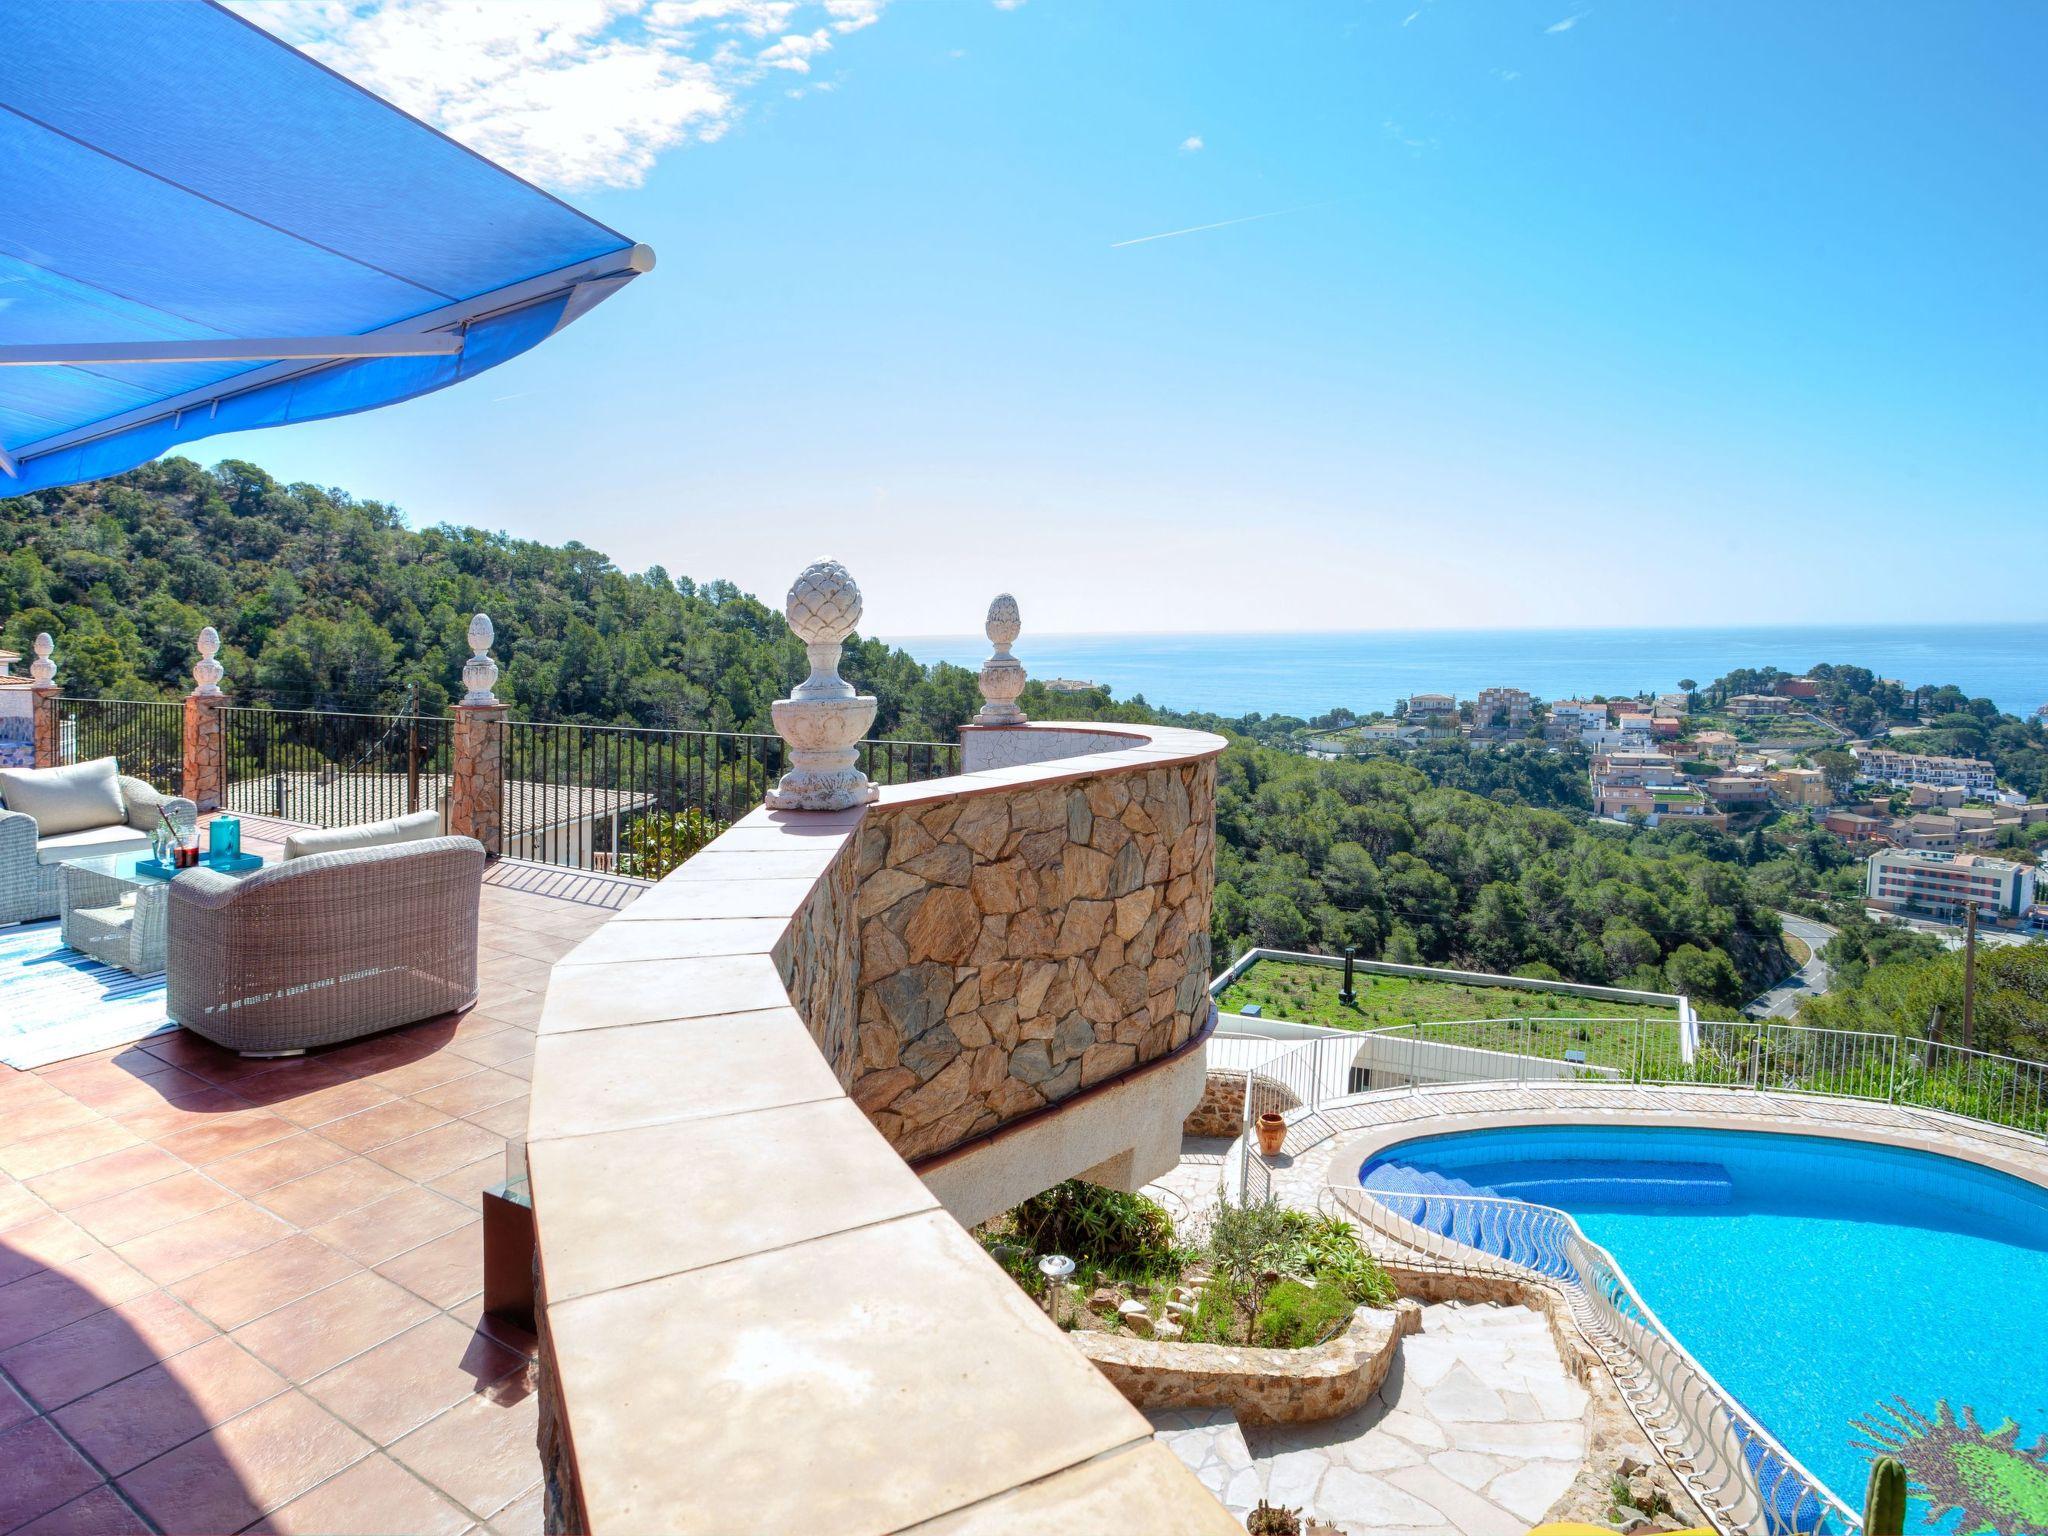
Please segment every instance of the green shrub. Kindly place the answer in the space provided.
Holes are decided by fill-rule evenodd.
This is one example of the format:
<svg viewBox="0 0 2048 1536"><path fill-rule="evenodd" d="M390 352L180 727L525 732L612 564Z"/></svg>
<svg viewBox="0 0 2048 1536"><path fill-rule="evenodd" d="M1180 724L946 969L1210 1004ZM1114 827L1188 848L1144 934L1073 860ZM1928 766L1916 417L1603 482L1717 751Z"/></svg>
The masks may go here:
<svg viewBox="0 0 2048 1536"><path fill-rule="evenodd" d="M1353 1313L1355 1304L1338 1286L1331 1284L1311 1286L1285 1279L1268 1290L1254 1323L1253 1342L1269 1347L1300 1348L1322 1342L1340 1329Z"/></svg>
<svg viewBox="0 0 2048 1536"><path fill-rule="evenodd" d="M1185 1337L1190 1343L1228 1343L1237 1341L1241 1293L1236 1285L1227 1275L1217 1273L1198 1294L1195 1311L1188 1325Z"/></svg>
<svg viewBox="0 0 2048 1536"><path fill-rule="evenodd" d="M1009 1214L1012 1239L1030 1248L1034 1254L1063 1253L1082 1265L1121 1277L1142 1278L1178 1265L1172 1221L1163 1207L1142 1196L1110 1189L1080 1180L1069 1180L1030 1199Z"/></svg>
<svg viewBox="0 0 2048 1536"><path fill-rule="evenodd" d="M1234 1205L1227 1202L1220 1206L1211 1230L1210 1250L1219 1272L1229 1275L1241 1290L1256 1290L1265 1274L1293 1275L1335 1285L1355 1304L1392 1305L1396 1289L1379 1264L1359 1244L1355 1230L1340 1217L1315 1215L1275 1205Z"/></svg>

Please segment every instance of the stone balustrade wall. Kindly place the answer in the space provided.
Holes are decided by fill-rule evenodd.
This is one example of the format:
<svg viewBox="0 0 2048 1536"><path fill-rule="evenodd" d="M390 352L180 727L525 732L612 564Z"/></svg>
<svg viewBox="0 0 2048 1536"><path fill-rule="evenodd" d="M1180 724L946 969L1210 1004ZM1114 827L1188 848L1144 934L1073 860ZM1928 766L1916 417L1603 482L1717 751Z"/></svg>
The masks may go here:
<svg viewBox="0 0 2048 1536"><path fill-rule="evenodd" d="M902 1156L916 1162L1183 1046L1207 1021L1215 768L1213 757L1144 769L877 805L857 840L859 971L854 1071L848 1090Z"/></svg>
<svg viewBox="0 0 2048 1536"><path fill-rule="evenodd" d="M910 1529L994 1533L1113 1529L1134 1536L1228 1536L1238 1525L949 1213L993 1211L1070 1176L1154 1177L1161 1138L1167 1167L1202 1076L1202 1051L1182 1049L1205 1024L1215 736L1157 727L1101 727L1097 754L885 790L879 803L840 812L753 812L556 963L539 1022L527 1147L538 1247L541 1443L551 1533L728 1530L873 1536ZM913 1079L865 1114L843 1091L907 1060ZM1028 1121L961 1148L1000 1115L999 1103ZM955 1154L913 1172L905 1145ZM957 1096L930 1114L903 1101Z"/></svg>

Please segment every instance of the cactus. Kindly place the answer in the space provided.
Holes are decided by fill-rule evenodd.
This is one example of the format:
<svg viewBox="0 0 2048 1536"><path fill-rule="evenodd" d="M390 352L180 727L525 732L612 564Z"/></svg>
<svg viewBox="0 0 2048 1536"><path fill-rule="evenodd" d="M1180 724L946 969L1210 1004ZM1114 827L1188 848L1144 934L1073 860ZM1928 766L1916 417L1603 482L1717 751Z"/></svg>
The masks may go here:
<svg viewBox="0 0 2048 1536"><path fill-rule="evenodd" d="M1299 1509L1271 1505L1262 1498L1256 1507L1247 1517L1247 1529L1251 1536L1298 1536L1301 1530Z"/></svg>
<svg viewBox="0 0 2048 1536"><path fill-rule="evenodd" d="M1884 1455L1873 1460L1866 1491L1863 1525L1864 1536L1903 1536L1907 1488L1907 1475L1904 1466L1896 1459Z"/></svg>

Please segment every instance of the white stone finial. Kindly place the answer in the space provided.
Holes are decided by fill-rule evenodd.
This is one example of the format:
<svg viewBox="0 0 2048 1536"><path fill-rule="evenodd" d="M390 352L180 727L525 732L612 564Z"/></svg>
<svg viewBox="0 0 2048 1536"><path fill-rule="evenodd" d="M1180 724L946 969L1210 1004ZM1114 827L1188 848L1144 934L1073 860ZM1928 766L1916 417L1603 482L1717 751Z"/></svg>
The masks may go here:
<svg viewBox="0 0 2048 1536"><path fill-rule="evenodd" d="M221 695L220 684L224 675L224 667L216 658L220 645L220 637L216 629L209 625L200 630L195 641L201 659L194 665L193 676L196 684L195 695L203 697L212 697Z"/></svg>
<svg viewBox="0 0 2048 1536"><path fill-rule="evenodd" d="M1026 718L1016 702L1026 683L1026 669L1009 651L1022 629L1019 611L1015 598L1006 593L997 596L990 604L984 630L995 650L980 669L979 684L985 703L973 720L973 724L997 726L1025 724Z"/></svg>
<svg viewBox="0 0 2048 1536"><path fill-rule="evenodd" d="M467 630L467 641L473 654L463 665L462 677L466 692L461 702L464 706L494 706L500 703L493 691L499 675L499 666L488 653L494 641L495 631L492 620L484 612L473 615Z"/></svg>
<svg viewBox="0 0 2048 1536"><path fill-rule="evenodd" d="M857 746L876 716L877 700L859 693L837 673L843 643L858 622L862 609L860 590L848 571L836 561L822 560L805 567L789 590L784 608L791 630L805 643L811 673L787 698L772 702L771 713L776 730L790 748L791 767L765 799L771 808L786 810L838 810L876 799L877 789L857 767Z"/></svg>
<svg viewBox="0 0 2048 1536"><path fill-rule="evenodd" d="M35 658L30 667L30 676L33 683L39 686L53 685L56 668L53 652L54 642L48 631L36 634L33 643Z"/></svg>

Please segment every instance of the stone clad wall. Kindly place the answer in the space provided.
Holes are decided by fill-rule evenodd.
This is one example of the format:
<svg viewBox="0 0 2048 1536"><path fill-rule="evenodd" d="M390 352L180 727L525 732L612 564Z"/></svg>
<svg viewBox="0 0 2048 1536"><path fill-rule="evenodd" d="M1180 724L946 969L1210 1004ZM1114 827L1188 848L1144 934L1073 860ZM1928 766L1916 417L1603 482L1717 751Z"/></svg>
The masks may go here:
<svg viewBox="0 0 2048 1536"><path fill-rule="evenodd" d="M854 863L850 844L813 887L772 952L773 961L795 1007L842 1087L850 1083L855 1067L855 1001L858 954L854 921Z"/></svg>
<svg viewBox="0 0 2048 1536"><path fill-rule="evenodd" d="M875 806L860 831L856 855L859 979L851 1095L906 1160L927 1157L1183 1045L1207 1020L1215 770L1212 758Z"/></svg>
<svg viewBox="0 0 2048 1536"><path fill-rule="evenodd" d="M1235 1138L1242 1134L1248 1074L1242 1070L1211 1070L1207 1075L1201 1099L1186 1119L1182 1128L1184 1136ZM1287 1087L1261 1074L1262 1099L1279 1112L1286 1113L1299 1107L1299 1100Z"/></svg>

